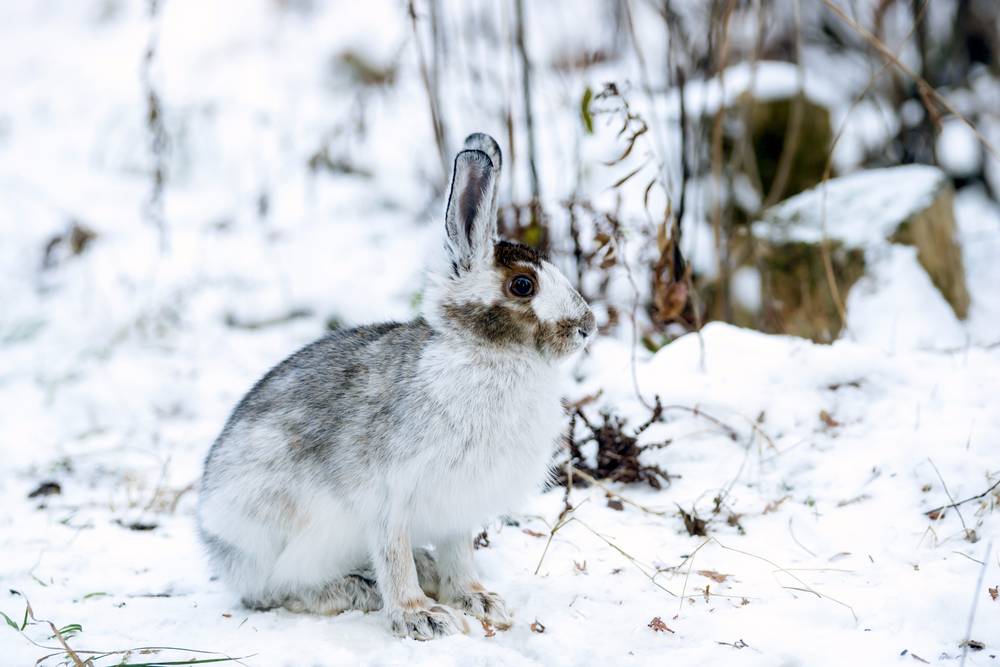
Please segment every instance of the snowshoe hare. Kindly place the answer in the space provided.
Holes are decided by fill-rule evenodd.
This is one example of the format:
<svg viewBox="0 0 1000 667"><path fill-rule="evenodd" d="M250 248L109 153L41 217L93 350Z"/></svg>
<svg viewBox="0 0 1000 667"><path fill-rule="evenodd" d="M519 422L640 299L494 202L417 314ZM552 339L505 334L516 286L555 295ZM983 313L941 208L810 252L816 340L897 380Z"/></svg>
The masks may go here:
<svg viewBox="0 0 1000 667"><path fill-rule="evenodd" d="M198 510L199 532L215 569L251 609L278 608L326 614L383 609L394 634L423 640L468 630L463 612L499 628L510 627L512 617L502 598L481 585L474 570L472 536L485 522L516 505L543 484L563 424L559 361L579 349L595 333L595 319L587 304L559 271L528 246L497 239L497 195L502 155L495 141L485 134L472 134L455 160L445 222L448 263L432 276L421 317L406 323L387 323L334 332L296 352L265 375L238 404L206 458Z"/></svg>

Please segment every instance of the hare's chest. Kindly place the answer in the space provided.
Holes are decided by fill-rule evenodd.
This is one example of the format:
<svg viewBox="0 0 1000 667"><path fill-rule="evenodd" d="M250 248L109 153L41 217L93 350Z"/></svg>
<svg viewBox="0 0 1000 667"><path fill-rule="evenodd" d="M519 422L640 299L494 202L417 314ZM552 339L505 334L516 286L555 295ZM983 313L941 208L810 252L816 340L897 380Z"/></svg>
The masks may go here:
<svg viewBox="0 0 1000 667"><path fill-rule="evenodd" d="M424 479L438 490L427 497L433 499L426 515L434 518L438 529L470 529L503 512L516 509L528 495L538 491L546 476L563 423L558 377L551 373L542 372L501 375L470 367L463 373L452 376L437 389L435 426L428 436L436 440L433 446L439 457Z"/></svg>
<svg viewBox="0 0 1000 667"><path fill-rule="evenodd" d="M560 401L561 388L558 375L549 368L510 369L505 372L495 369L471 367L453 375L442 383L438 391L443 420L457 448L456 453L464 451L476 452L487 460L504 451L511 453L523 450L533 450L540 441L551 441L562 420L563 412Z"/></svg>

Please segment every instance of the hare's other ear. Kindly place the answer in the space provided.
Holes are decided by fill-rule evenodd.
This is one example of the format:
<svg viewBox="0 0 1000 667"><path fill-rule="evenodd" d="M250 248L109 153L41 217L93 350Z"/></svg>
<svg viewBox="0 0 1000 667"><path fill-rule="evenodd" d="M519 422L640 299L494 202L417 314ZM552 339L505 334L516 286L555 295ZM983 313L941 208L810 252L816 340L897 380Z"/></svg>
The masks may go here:
<svg viewBox="0 0 1000 667"><path fill-rule="evenodd" d="M456 156L445 218L448 251L453 264L458 269L468 270L476 260L487 259L492 252L497 233L497 195L501 161L500 149L492 137L477 132L467 137L462 151Z"/></svg>

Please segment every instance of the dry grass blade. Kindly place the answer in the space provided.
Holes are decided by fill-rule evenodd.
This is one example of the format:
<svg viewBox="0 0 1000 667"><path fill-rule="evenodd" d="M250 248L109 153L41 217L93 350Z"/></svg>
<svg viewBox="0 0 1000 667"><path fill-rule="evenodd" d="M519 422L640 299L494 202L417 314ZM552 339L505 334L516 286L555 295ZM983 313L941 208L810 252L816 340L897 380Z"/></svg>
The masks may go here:
<svg viewBox="0 0 1000 667"><path fill-rule="evenodd" d="M613 549L623 556L650 581L653 585L667 593L673 597L679 597L673 592L655 580L655 573L651 574L636 558L609 539L585 523L574 517L567 522L574 521L578 523Z"/></svg>
<svg viewBox="0 0 1000 667"><path fill-rule="evenodd" d="M713 416L697 406L693 407L676 404L662 406L664 410L679 410L688 412L697 417L704 418L719 427L734 441L739 439L739 434L735 429L718 418ZM739 413L734 413L748 424L753 432L765 440L771 449L777 449L773 440L759 425L749 418Z"/></svg>
<svg viewBox="0 0 1000 667"><path fill-rule="evenodd" d="M973 601L966 628L965 639L962 645L963 650L962 654L961 667L964 667L968 650L971 644L971 634L978 606L979 596L979 592L983 586L983 582L989 559L993 547L992 541L988 543L973 595Z"/></svg>
<svg viewBox="0 0 1000 667"><path fill-rule="evenodd" d="M574 507L570 505L566 502L556 521L551 528L546 543L533 575L538 575L545 558L556 533L566 525L570 521L572 513L589 500L589 497Z"/></svg>
<svg viewBox="0 0 1000 667"><path fill-rule="evenodd" d="M812 594L819 598L829 600L848 609L856 622L859 618L851 605L818 591L800 578L791 571L764 557L732 547L726 546L713 537L709 539L718 544L721 548L748 556L764 562L774 567L776 571L782 572L790 577L800 584L801 588L784 586L782 587L797 590L801 590Z"/></svg>
<svg viewBox="0 0 1000 667"><path fill-rule="evenodd" d="M683 608L683 601L685 598L687 588L694 562L695 557L699 551L712 541L712 538L705 540L689 554L684 559L681 563L675 570L683 566L687 562L689 564L682 587L681 597L678 610L678 614L680 614Z"/></svg>
<svg viewBox="0 0 1000 667"><path fill-rule="evenodd" d="M43 656L36 661L35 665L41 665L52 658L63 657L63 664L70 664L74 667L95 667L96 662L113 656L121 658L119 664L123 664L128 655L135 652L173 651L218 656L210 658L169 661L157 661L146 663L126 663L134 667L153 667L163 665L192 665L229 662L246 665L241 661L252 656L231 657L218 652L171 646L142 646L110 651L75 649L69 645L67 633L77 632L81 629L79 624L71 624L60 629L51 620L37 618L29 600L19 591L11 589L12 594L22 597L25 601L24 622L19 626L3 614L8 624L30 643L39 648L54 652ZM59 641L60 647L44 645L32 639L24 631L29 624L29 618L31 623L48 626L52 633L51 638Z"/></svg>

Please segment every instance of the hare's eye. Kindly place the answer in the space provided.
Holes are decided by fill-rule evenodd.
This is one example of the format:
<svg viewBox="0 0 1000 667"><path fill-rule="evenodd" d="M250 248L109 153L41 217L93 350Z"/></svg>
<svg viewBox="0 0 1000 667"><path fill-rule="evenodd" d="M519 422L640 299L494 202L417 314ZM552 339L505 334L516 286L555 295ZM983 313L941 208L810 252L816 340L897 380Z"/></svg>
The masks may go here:
<svg viewBox="0 0 1000 667"><path fill-rule="evenodd" d="M517 297L529 297L533 295L535 291L535 283L533 279L525 275L518 275L512 279L509 285L510 292Z"/></svg>

